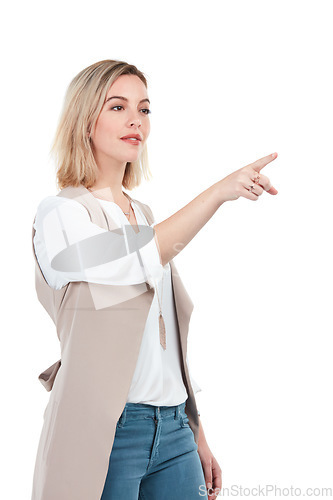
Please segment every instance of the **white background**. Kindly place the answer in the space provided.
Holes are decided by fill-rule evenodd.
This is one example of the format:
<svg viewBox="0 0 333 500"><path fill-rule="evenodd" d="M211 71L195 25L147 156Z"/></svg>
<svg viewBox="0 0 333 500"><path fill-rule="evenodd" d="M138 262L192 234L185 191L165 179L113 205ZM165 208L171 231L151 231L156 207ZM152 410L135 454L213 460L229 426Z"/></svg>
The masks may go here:
<svg viewBox="0 0 333 500"><path fill-rule="evenodd" d="M212 184L245 165L276 151L280 156L263 170L279 193L275 196L265 193L255 202L243 198L223 205L174 261L194 305L189 334L189 365L202 390L196 397L206 438L223 471L223 486L249 488L271 484L283 488L332 487L332 332L331 317L332 291L332 107L332 1L167 1L86 2L81 0L53 3L39 1L17 2L6 8L1 30L2 162L2 355L1 370L2 398L1 453L6 463L2 466L1 499L30 499L35 456L48 394L36 377L59 358L60 349L53 323L39 303L35 291L31 233L36 207L43 197L56 194L55 167L48 156L68 83L83 68L102 59L120 59L136 65L148 77L148 94L151 101L151 132L148 142L150 165L154 178L129 194L151 206L158 223L176 212Z"/></svg>

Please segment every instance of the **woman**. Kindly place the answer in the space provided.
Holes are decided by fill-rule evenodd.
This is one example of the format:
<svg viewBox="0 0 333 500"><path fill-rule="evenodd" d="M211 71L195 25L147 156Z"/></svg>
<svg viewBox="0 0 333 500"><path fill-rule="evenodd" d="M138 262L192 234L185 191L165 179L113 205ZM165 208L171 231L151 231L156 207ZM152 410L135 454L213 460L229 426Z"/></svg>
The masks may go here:
<svg viewBox="0 0 333 500"><path fill-rule="evenodd" d="M149 179L146 142L150 131L150 104L145 76L134 66L122 61L104 60L85 68L73 80L68 89L53 148L58 164L57 178L60 193L46 198L39 204L33 226L33 249L36 266L36 287L38 298L55 323L61 347L61 359L39 375L39 379L51 394L44 415L44 422L36 459L32 500L52 500L171 499L216 498L221 488L221 470L206 441L194 396L200 389L189 373L187 354L188 327L193 305L181 281L172 259L184 248L224 202L242 197L255 201L265 190L271 194L278 193L260 170L278 155L270 155L233 173L210 187L178 212L157 225L148 206L130 197L123 189L132 189L140 184L142 175Z"/></svg>

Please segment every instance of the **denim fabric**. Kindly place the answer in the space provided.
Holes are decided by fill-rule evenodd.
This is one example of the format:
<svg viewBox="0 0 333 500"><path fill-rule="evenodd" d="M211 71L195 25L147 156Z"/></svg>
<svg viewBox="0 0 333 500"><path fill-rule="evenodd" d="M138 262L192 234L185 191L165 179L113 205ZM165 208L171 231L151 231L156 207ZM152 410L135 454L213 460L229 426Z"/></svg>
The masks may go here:
<svg viewBox="0 0 333 500"><path fill-rule="evenodd" d="M109 467L101 500L188 500L201 499L208 500L203 471L193 433L189 425L184 402L177 406L156 406L138 403L127 403L118 421L112 449L109 461Z"/></svg>

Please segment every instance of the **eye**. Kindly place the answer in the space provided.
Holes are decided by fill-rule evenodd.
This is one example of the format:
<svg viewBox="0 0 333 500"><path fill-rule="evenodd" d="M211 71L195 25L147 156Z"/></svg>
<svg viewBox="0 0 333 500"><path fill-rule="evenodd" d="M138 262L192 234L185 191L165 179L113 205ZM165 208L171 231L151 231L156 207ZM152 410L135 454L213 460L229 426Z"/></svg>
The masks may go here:
<svg viewBox="0 0 333 500"><path fill-rule="evenodd" d="M146 108L139 111L143 111L145 115L151 114L151 110ZM118 105L113 107L110 109L112 110L116 108L123 108L123 106L122 105Z"/></svg>

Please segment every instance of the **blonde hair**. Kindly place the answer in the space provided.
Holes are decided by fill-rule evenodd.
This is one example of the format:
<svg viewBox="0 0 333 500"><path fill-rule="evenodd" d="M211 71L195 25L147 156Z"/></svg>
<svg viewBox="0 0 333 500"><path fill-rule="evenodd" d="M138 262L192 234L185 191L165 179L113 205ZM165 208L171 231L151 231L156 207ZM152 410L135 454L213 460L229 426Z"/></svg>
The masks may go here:
<svg viewBox="0 0 333 500"><path fill-rule="evenodd" d="M94 128L105 101L109 88L120 75L129 74L138 76L147 88L147 81L144 74L134 66L123 61L113 60L104 60L93 64L77 74L68 86L61 114L55 136L50 152L55 158L57 170L56 175L58 189L62 189L68 186L77 186L81 184L88 188L92 187L96 181L97 167L88 135ZM143 173L146 180L150 180L151 172L149 168L147 147L145 143L142 153L136 162L127 162L122 183L125 189L131 190L140 185Z"/></svg>

